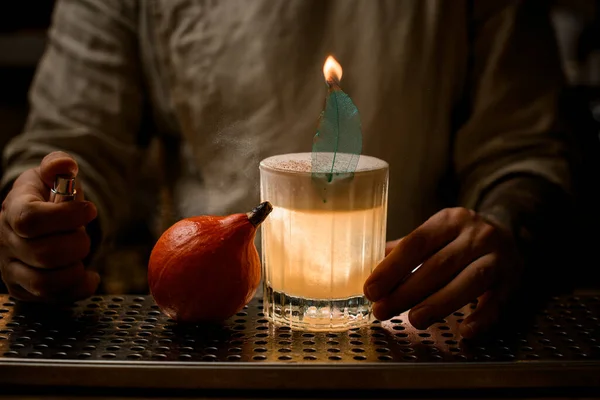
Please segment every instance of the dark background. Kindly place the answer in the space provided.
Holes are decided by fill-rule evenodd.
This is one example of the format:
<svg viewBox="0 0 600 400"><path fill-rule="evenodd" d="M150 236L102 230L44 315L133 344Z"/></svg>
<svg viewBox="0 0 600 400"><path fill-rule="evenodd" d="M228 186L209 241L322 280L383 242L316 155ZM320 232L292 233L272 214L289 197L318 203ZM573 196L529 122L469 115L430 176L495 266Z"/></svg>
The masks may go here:
<svg viewBox="0 0 600 400"><path fill-rule="evenodd" d="M600 0L557 0L552 2L553 6L552 16L561 53L564 70L569 83L565 101L575 130L587 152L584 159L585 171L583 178L583 214L589 217L582 228L587 232L583 247L589 250L590 261L582 269L591 271L593 279L583 276L581 280L583 285L597 286L599 271L595 249L600 242L600 211L598 207L600 195L595 194L600 178ZM5 143L21 131L26 118L28 109L27 98L28 90L36 65L44 50L46 34L55 0L10 0L0 2L0 149L4 148ZM110 293L142 293L146 291L145 268L148 248L131 241L125 241L105 263L108 267L104 274L102 291Z"/></svg>
<svg viewBox="0 0 600 400"><path fill-rule="evenodd" d="M44 48L46 30L49 24L54 2L53 0L19 0L0 3L0 148L3 148L6 141L21 131L27 111L27 91L37 62Z"/></svg>
<svg viewBox="0 0 600 400"><path fill-rule="evenodd" d="M55 0L18 0L0 2L0 149L4 146L5 142L21 131L27 112L27 92L38 61L44 50L46 31L50 23L51 15ZM571 85L568 102L574 120L578 127L578 133L597 144L600 118L600 0L555 0L550 2L554 4L553 19L562 56L564 69Z"/></svg>

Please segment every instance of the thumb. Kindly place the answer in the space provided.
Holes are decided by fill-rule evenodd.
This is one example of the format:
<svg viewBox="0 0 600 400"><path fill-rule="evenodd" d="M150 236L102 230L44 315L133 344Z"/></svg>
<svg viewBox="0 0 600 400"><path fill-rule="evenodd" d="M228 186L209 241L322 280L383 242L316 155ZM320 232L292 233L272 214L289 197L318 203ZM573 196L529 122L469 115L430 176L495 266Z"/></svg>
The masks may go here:
<svg viewBox="0 0 600 400"><path fill-rule="evenodd" d="M51 188L53 187L56 176L60 175L72 178L76 177L78 173L78 166L76 161L69 154L59 151L51 153L44 157L40 164L39 171L40 177L46 186Z"/></svg>

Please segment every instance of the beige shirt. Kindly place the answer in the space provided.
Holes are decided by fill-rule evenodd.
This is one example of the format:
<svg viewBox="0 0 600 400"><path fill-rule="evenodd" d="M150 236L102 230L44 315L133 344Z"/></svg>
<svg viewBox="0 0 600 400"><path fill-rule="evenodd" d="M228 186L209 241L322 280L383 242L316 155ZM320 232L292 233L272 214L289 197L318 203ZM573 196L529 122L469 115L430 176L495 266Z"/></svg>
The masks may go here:
<svg viewBox="0 0 600 400"><path fill-rule="evenodd" d="M363 129L363 153L386 160L390 165L388 239L401 237L444 206L458 204L474 208L487 188L510 174L534 174L569 188L564 137L556 122L557 96L563 82L550 23L534 1L477 1L470 21L466 0L225 0L215 1L171 0L59 0L48 44L31 89L31 112L24 133L12 141L4 151L4 186L26 169L37 164L45 154L60 148L78 158L87 196L97 203L103 234L111 236L136 213L159 212L153 200L161 178L169 184L175 210L173 218L201 214L224 214L247 211L259 202L259 160L275 154L309 151L326 92L321 65L331 53L345 68L341 86L353 99L361 114ZM143 180L142 167L148 155L146 145L153 136L171 144L154 180ZM453 200L442 197L448 172L455 177L460 194ZM461 100L466 98L469 112L463 124L453 126ZM469 20L473 30L472 47L468 35ZM469 53L474 61L469 77Z"/></svg>

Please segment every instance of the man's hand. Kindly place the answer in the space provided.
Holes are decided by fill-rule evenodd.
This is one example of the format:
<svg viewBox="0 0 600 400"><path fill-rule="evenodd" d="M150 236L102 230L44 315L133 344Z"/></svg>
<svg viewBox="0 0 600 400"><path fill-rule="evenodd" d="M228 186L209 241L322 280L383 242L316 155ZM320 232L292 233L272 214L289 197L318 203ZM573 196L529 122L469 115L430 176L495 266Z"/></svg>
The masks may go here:
<svg viewBox="0 0 600 400"><path fill-rule="evenodd" d="M43 159L40 166L26 171L15 181L3 204L0 213L0 273L12 297L25 301L72 301L90 296L97 288L99 281L99 274L85 270L82 261L90 251L90 240L84 227L95 218L97 213L95 206L90 201L84 201L82 189L77 187L77 200L55 204L48 202L50 191L56 175L77 176L78 166L74 159L64 153L56 152L50 154Z"/></svg>
<svg viewBox="0 0 600 400"><path fill-rule="evenodd" d="M497 321L501 308L518 282L522 264L515 242L509 232L485 219L473 211L462 208L453 208L440 211L407 236L397 241L389 243L386 249L387 256L377 267L365 283L364 290L368 299L374 302L373 310L376 318L385 320L411 308L409 319L412 325L420 329L425 329L437 320L443 318L479 297L478 308L461 323L460 331L464 338L471 338L487 330Z"/></svg>

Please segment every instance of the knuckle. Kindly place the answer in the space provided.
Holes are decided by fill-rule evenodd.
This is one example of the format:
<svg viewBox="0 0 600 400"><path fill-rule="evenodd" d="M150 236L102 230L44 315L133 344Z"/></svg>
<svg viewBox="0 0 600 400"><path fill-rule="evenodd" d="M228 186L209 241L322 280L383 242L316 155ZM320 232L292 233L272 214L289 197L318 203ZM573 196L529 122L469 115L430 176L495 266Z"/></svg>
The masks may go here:
<svg viewBox="0 0 600 400"><path fill-rule="evenodd" d="M438 213L438 215L439 219L443 222L446 223L452 220L453 218L453 212L451 208L446 208L442 210Z"/></svg>
<svg viewBox="0 0 600 400"><path fill-rule="evenodd" d="M463 207L456 207L450 209L451 214L454 220L458 221L463 222L472 218L472 214L471 211Z"/></svg>
<svg viewBox="0 0 600 400"><path fill-rule="evenodd" d="M494 241L497 235L497 228L492 225L487 223L479 224L479 227L473 231L473 236L472 241L475 247L480 247L487 246L490 242Z"/></svg>
<svg viewBox="0 0 600 400"><path fill-rule="evenodd" d="M484 225L483 223L479 231L479 236L484 239L488 240L496 236L497 232L497 228L494 226L490 224L485 223Z"/></svg>
<svg viewBox="0 0 600 400"><path fill-rule="evenodd" d="M468 209L460 207L456 207L452 208L447 208L440 211L439 216L442 223L448 226L452 226L459 227L471 218L471 213Z"/></svg>
<svg viewBox="0 0 600 400"><path fill-rule="evenodd" d="M449 269L454 269L456 262L455 263L456 256L455 258L454 254L450 254L446 252L438 252L436 255L435 260L435 264L438 268Z"/></svg>
<svg viewBox="0 0 600 400"><path fill-rule="evenodd" d="M427 235L422 233L422 232L418 230L412 232L409 236L407 241L412 249L417 253L423 253L428 246L429 239Z"/></svg>
<svg viewBox="0 0 600 400"><path fill-rule="evenodd" d="M475 269L474 274L474 281L476 285L483 287L488 287L494 281L495 275L495 268L493 263L487 263L480 265Z"/></svg>

